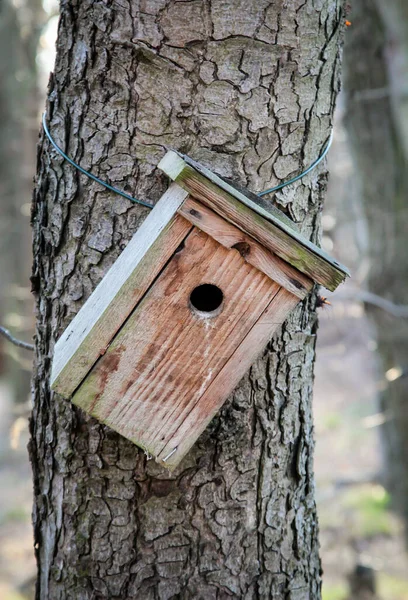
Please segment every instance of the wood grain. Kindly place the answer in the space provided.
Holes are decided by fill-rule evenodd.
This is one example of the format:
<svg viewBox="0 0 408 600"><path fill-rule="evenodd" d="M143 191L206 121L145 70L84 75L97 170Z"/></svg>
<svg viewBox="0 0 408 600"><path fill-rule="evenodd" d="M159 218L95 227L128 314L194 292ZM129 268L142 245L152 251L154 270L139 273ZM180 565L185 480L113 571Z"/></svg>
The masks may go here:
<svg viewBox="0 0 408 600"><path fill-rule="evenodd" d="M166 432L167 442L157 458L161 462L176 448L176 452L169 457L165 464L170 470L176 467L224 403L226 399L238 384L240 380L266 346L275 331L283 322L289 313L299 302L298 298L286 290L281 288L228 361L213 380L204 393L194 405L190 404L191 411L181 421L175 422Z"/></svg>
<svg viewBox="0 0 408 600"><path fill-rule="evenodd" d="M321 249L299 234L297 230L288 226L286 218L276 218L275 212L269 214L262 208L220 178L200 165L200 171L185 162L181 156L175 152L169 151L158 166L175 181L190 193L194 197L242 230L252 236L266 248L270 250L315 281L325 286L330 290L334 290L349 274L346 268L328 255Z"/></svg>
<svg viewBox="0 0 408 600"><path fill-rule="evenodd" d="M186 239L184 248L177 252L141 302L136 308L112 343L74 395L73 402L155 456L169 443L169 433L185 419L226 364L281 287L250 265L236 252L225 248L205 233L195 228ZM201 283L210 283L220 287L224 295L223 310L213 318L202 318L189 307L190 292Z"/></svg>
<svg viewBox="0 0 408 600"><path fill-rule="evenodd" d="M185 169L186 165L192 167L197 172L213 183L219 188L227 192L249 208L264 218L278 224L292 236L300 235L296 224L288 218L285 214L263 198L246 189L234 182L227 181L208 169L204 166L185 155L174 151L168 151L159 164L158 167L168 174L172 180L176 180Z"/></svg>
<svg viewBox="0 0 408 600"><path fill-rule="evenodd" d="M119 257L59 339L55 347L51 378L51 388L66 398L70 397L99 357L105 350L118 330L152 283L165 264L192 228L191 224L176 212L188 194L176 184L172 184L143 223Z"/></svg>
<svg viewBox="0 0 408 600"><path fill-rule="evenodd" d="M307 277L270 251L265 248L258 242L202 204L190 196L181 206L178 212L186 219L219 242L225 247L237 250L246 261L258 269L299 298L303 299L313 286L313 282Z"/></svg>

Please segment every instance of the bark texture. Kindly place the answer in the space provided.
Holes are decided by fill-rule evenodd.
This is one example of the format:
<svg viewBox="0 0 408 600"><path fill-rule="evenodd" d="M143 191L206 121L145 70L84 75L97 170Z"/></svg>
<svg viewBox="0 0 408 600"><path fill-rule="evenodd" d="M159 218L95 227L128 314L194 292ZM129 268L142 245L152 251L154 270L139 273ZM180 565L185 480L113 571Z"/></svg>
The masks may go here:
<svg viewBox="0 0 408 600"><path fill-rule="evenodd" d="M348 128L359 189L357 201L362 201L367 221L368 239L365 258L369 259L367 284L370 291L396 303L408 305L408 287L407 218L408 176L406 167L408 156L406 133L408 126L407 97L408 59L408 39L405 35L408 21L408 5L400 0L390 0L386 9L382 1L356 0L351 17L353 25L347 38L345 85L347 97L346 124ZM379 352L383 362L384 372L395 367L403 375L390 382L385 379L381 399L385 422L382 428L386 459L384 467L384 478L393 495L394 504L408 521L407 497L408 493L408 410L406 400L408 392L408 323L406 319L399 319L379 309L368 306L369 312L376 326Z"/></svg>
<svg viewBox="0 0 408 600"><path fill-rule="evenodd" d="M144 600L245 598L307 600L320 598L320 571L312 466L313 444L311 402L316 323L313 296L300 305L175 473L171 475L146 457L135 446L50 393L48 380L54 342L117 257L148 212L79 175L43 142L39 155L37 184L33 207L34 249L33 285L37 301L38 326L31 450L35 487L34 528L39 571L37 599L135 598ZM339 81L339 51L343 19L340 0L270 0L223 1L125 0L117 1L62 0L57 60L49 91L48 116L55 140L83 167L146 200L157 201L168 184L155 166L168 147L176 148L257 192L315 160L329 134ZM276 196L275 200L313 241L319 240L319 218L326 186L326 172L322 167Z"/></svg>

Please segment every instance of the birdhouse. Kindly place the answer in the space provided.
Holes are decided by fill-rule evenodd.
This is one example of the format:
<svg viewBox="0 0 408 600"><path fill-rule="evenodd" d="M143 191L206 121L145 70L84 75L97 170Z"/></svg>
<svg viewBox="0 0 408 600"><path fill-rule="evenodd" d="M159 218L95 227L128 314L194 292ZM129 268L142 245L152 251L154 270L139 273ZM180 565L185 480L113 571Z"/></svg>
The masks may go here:
<svg viewBox="0 0 408 600"><path fill-rule="evenodd" d="M185 156L169 151L158 166L173 182L56 344L51 379L52 389L139 446L172 470L189 450L292 309L308 294L315 282L333 291L348 275L346 268L302 236L284 214L263 202L259 197L224 180Z"/></svg>

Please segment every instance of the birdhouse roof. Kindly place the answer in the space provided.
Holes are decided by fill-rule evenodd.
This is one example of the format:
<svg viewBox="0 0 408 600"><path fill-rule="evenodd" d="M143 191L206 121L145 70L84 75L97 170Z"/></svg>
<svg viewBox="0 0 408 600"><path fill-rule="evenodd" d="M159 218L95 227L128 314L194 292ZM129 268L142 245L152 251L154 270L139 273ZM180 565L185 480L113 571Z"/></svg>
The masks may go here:
<svg viewBox="0 0 408 600"><path fill-rule="evenodd" d="M250 191L222 178L187 156L174 151L169 151L157 166L174 181L193 196L225 219L250 235L267 248L318 283L333 291L349 274L347 268L301 234L294 223L281 211Z"/></svg>

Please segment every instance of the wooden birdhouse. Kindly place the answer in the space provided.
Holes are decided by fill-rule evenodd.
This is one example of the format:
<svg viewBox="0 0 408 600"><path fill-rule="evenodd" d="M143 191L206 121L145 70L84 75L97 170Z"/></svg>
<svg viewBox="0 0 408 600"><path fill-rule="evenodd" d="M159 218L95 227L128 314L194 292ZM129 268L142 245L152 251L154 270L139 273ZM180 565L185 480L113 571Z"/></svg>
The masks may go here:
<svg viewBox="0 0 408 600"><path fill-rule="evenodd" d="M174 468L194 443L288 314L311 289L315 281L332 291L345 279L348 270L300 235L291 221L277 209L265 206L260 198L225 181L185 156L169 151L158 166L174 181L56 344L51 381L54 390L139 446L169 468Z"/></svg>

